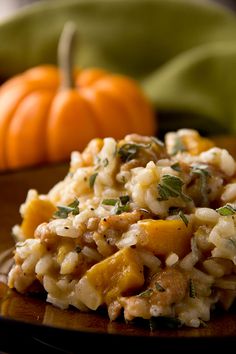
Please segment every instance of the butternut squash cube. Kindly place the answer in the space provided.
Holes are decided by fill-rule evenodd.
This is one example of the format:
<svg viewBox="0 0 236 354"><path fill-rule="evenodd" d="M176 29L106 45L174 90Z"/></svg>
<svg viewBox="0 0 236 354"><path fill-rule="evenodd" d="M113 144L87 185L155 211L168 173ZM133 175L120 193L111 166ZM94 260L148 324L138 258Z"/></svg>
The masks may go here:
<svg viewBox="0 0 236 354"><path fill-rule="evenodd" d="M180 219L164 220L160 220L146 219L138 222L140 233L136 236L138 237L137 244L152 252L157 256L166 257L173 252L177 254L181 258L185 256L190 250L190 241L192 233L192 228L190 222L187 227L184 222Z"/></svg>
<svg viewBox="0 0 236 354"><path fill-rule="evenodd" d="M34 232L38 225L44 222L48 222L56 210L56 208L49 200L36 197L27 203L26 208L24 212L24 216L23 221L21 225L21 229L26 239L27 238L32 238L34 234Z"/></svg>
<svg viewBox="0 0 236 354"><path fill-rule="evenodd" d="M202 137L198 134L194 135L186 135L182 137L182 139L183 143L186 148L187 151L192 155L199 155L201 152L206 151L211 148L215 146L215 144L212 140Z"/></svg>
<svg viewBox="0 0 236 354"><path fill-rule="evenodd" d="M85 274L89 283L95 288L97 292L101 295L102 301L108 304L118 296L129 292L142 286L144 282L143 266L139 257L137 253L134 249L130 248L124 248L116 253L91 267Z"/></svg>

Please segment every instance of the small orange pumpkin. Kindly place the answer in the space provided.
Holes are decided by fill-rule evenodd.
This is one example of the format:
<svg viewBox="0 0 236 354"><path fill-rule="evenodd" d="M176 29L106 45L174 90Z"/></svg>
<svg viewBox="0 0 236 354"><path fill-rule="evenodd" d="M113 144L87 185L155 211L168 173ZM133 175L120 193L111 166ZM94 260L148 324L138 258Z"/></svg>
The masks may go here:
<svg viewBox="0 0 236 354"><path fill-rule="evenodd" d="M154 135L156 131L155 117L150 103L134 80L126 76L113 74L101 69L85 69L72 72L71 67L71 50L74 28L68 23L62 34L59 44L59 67L51 65L40 66L29 69L23 73L10 79L4 83L0 89L0 169L9 169L34 165L46 162L54 162L67 160L73 150L81 151L92 138L111 136L118 139L129 133L136 133L146 135Z"/></svg>

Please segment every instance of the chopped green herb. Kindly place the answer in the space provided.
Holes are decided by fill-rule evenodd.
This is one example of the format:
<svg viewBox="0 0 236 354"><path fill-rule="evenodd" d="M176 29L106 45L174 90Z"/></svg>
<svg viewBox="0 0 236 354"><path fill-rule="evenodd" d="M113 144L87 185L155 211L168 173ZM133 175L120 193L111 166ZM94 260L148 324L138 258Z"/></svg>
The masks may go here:
<svg viewBox="0 0 236 354"><path fill-rule="evenodd" d="M139 150L139 146L135 144L132 144L128 143L126 144L125 144L121 147L120 147L118 151L118 155L120 158L122 162L127 162L134 158L137 154Z"/></svg>
<svg viewBox="0 0 236 354"><path fill-rule="evenodd" d="M171 151L170 155L175 155L179 152L183 152L186 151L186 148L181 139L177 136L176 135L175 141L173 145L172 151Z"/></svg>
<svg viewBox="0 0 236 354"><path fill-rule="evenodd" d="M127 196L122 196L118 198L120 199L104 199L102 202L103 205L106 205L115 206L114 210L114 214L118 215L124 212L128 212L129 210L129 196L125 195Z"/></svg>
<svg viewBox="0 0 236 354"><path fill-rule="evenodd" d="M127 195L123 196L120 196L119 198L122 204L122 205L126 205L130 200L130 197Z"/></svg>
<svg viewBox="0 0 236 354"><path fill-rule="evenodd" d="M54 213L54 217L59 218L67 218L70 212L72 211L70 207L62 206L57 206L58 210Z"/></svg>
<svg viewBox="0 0 236 354"><path fill-rule="evenodd" d="M234 215L236 211L236 209L232 206L230 204L226 204L226 205L215 210L221 215L224 216Z"/></svg>
<svg viewBox="0 0 236 354"><path fill-rule="evenodd" d="M186 226L188 226L189 221L187 217L185 215L183 211L183 210L178 207L170 207L169 210L169 215L177 215L182 219Z"/></svg>
<svg viewBox="0 0 236 354"><path fill-rule="evenodd" d="M149 288L150 289L147 289L139 294L135 296L140 297L146 297L144 298L149 297L153 294L153 289Z"/></svg>
<svg viewBox="0 0 236 354"><path fill-rule="evenodd" d="M186 226L187 227L189 222L187 217L185 215L183 211L181 209L178 214L181 219L182 219Z"/></svg>
<svg viewBox="0 0 236 354"><path fill-rule="evenodd" d="M91 189L94 187L94 184L97 177L98 173L94 173L94 174L90 176L89 181L89 185Z"/></svg>
<svg viewBox="0 0 236 354"><path fill-rule="evenodd" d="M193 281L190 277L189 282L189 295L191 298L195 298L196 297L196 293Z"/></svg>
<svg viewBox="0 0 236 354"><path fill-rule="evenodd" d="M79 206L78 208L79 204L79 200L76 198L72 203L67 206L70 207L72 210L73 208L72 213L74 215L80 214L79 213Z"/></svg>
<svg viewBox="0 0 236 354"><path fill-rule="evenodd" d="M181 172L181 168L179 162L174 163L173 165L169 166L174 170L178 172Z"/></svg>
<svg viewBox="0 0 236 354"><path fill-rule="evenodd" d="M184 184L184 182L179 178L175 176L166 174L162 176L161 181L158 185L159 196L158 200L161 201L168 200L170 196L171 197L180 197L185 201L191 201L191 199L181 191Z"/></svg>
<svg viewBox="0 0 236 354"><path fill-rule="evenodd" d="M167 290L161 286L157 281L155 284L156 291L157 289L159 292L163 292Z"/></svg>
<svg viewBox="0 0 236 354"><path fill-rule="evenodd" d="M106 205L115 206L118 201L117 199L104 199L102 202L103 205Z"/></svg>
<svg viewBox="0 0 236 354"><path fill-rule="evenodd" d="M149 321L150 330L153 331L157 329L163 328L174 329L180 328L183 324L180 319L173 317L163 316L159 316L157 317L152 317Z"/></svg>
<svg viewBox="0 0 236 354"><path fill-rule="evenodd" d="M115 207L115 211L114 209L115 214L120 214L124 212L128 212L129 210L129 205L130 197L127 195L123 196L120 196L118 201Z"/></svg>
<svg viewBox="0 0 236 354"><path fill-rule="evenodd" d="M129 204L123 205L119 202L117 203L116 203L114 211L115 214L118 215L124 212L128 212L129 210Z"/></svg>
<svg viewBox="0 0 236 354"><path fill-rule="evenodd" d="M161 199L162 200L168 200L169 197L176 197L180 196L182 191L183 181L179 178L175 176L171 175L164 175L161 180L161 182L158 186L159 192Z"/></svg>
<svg viewBox="0 0 236 354"><path fill-rule="evenodd" d="M108 166L109 162L109 161L106 157L103 161L103 165L104 167Z"/></svg>
<svg viewBox="0 0 236 354"><path fill-rule="evenodd" d="M146 149L151 147L151 144L142 144L126 143L118 149L118 155L120 158L122 162L127 162L131 160L136 157L141 148Z"/></svg>
<svg viewBox="0 0 236 354"><path fill-rule="evenodd" d="M181 209L178 207L170 207L168 213L170 215L178 215Z"/></svg>
<svg viewBox="0 0 236 354"><path fill-rule="evenodd" d="M207 182L207 178L210 176L209 171L208 171L206 166L205 165L197 164L192 166L192 172L193 174L197 174L200 178L200 189L202 200L203 207L204 205L208 205L208 200L207 193L208 189Z"/></svg>
<svg viewBox="0 0 236 354"><path fill-rule="evenodd" d="M67 206L57 206L58 210L55 212L53 216L57 218L63 218L61 219L67 218L70 213L72 213L72 215L76 215L79 214L79 200L76 198L74 201Z"/></svg>

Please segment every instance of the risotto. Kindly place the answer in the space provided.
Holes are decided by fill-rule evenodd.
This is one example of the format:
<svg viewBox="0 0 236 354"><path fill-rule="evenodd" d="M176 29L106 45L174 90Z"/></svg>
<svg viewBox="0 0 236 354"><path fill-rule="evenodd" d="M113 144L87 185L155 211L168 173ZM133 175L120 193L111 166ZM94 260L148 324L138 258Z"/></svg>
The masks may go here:
<svg viewBox="0 0 236 354"><path fill-rule="evenodd" d="M20 207L22 223L13 227L16 242L14 254L14 264L8 275L8 286L21 293L44 292L48 302L63 309L73 306L81 311L95 311L104 307L110 320L115 320L121 317L128 321L139 318L150 320L163 318L185 326L198 327L210 320L210 314L217 305L228 311L236 296L236 162L227 150L215 147L212 141L200 136L196 130L181 129L166 134L163 142L154 137L131 134L118 141L112 138L93 139L82 153L72 152L69 173L45 195L38 194L36 190L29 190L26 200Z"/></svg>

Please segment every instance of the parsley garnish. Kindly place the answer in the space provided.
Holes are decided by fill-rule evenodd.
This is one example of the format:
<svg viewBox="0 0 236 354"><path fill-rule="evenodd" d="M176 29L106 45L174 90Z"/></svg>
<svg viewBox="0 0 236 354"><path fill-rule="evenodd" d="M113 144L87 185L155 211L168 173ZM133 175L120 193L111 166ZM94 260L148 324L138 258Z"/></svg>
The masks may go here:
<svg viewBox="0 0 236 354"><path fill-rule="evenodd" d="M177 136L175 139L174 146L173 144L172 150L170 154L171 155L175 155L179 152L183 152L186 151L186 148L181 139Z"/></svg>
<svg viewBox="0 0 236 354"><path fill-rule="evenodd" d="M191 201L191 198L190 198L182 192L182 188L184 184L184 182L178 177L171 175L166 174L162 176L160 183L158 185L159 198L157 199L160 201L168 200L170 196L171 197L180 197L185 201Z"/></svg>
<svg viewBox="0 0 236 354"><path fill-rule="evenodd" d="M150 289L147 289L139 294L135 296L140 297L146 297L144 298L149 297L153 294L153 289L149 288Z"/></svg>
<svg viewBox="0 0 236 354"><path fill-rule="evenodd" d="M120 196L119 198L123 206L124 205L125 205L129 202L130 198L128 195L124 195L126 196Z"/></svg>
<svg viewBox="0 0 236 354"><path fill-rule="evenodd" d="M179 216L182 220L186 226L187 227L189 222L187 217L185 215L183 211L181 209L178 214Z"/></svg>
<svg viewBox="0 0 236 354"><path fill-rule="evenodd" d="M117 199L104 199L102 202L103 205L106 205L115 206L118 201Z"/></svg>
<svg viewBox="0 0 236 354"><path fill-rule="evenodd" d="M170 207L168 213L170 215L178 215L181 209L178 207Z"/></svg>
<svg viewBox="0 0 236 354"><path fill-rule="evenodd" d="M129 201L130 199L128 195L124 195L126 196L120 196L118 201L115 206L115 210L114 211L116 215L120 214L124 212L128 212L129 210Z"/></svg>
<svg viewBox="0 0 236 354"><path fill-rule="evenodd" d="M114 212L117 216L118 215L124 212L128 212L129 210L129 206L128 204L124 205L123 205L118 202L115 206Z"/></svg>
<svg viewBox="0 0 236 354"><path fill-rule="evenodd" d="M90 176L89 181L89 185L91 189L93 188L95 181L97 177L98 173L94 173L94 174Z"/></svg>
<svg viewBox="0 0 236 354"><path fill-rule="evenodd" d="M103 161L103 166L106 167L109 163L109 161L106 157Z"/></svg>
<svg viewBox="0 0 236 354"><path fill-rule="evenodd" d="M207 170L205 165L193 165L192 168L192 172L193 174L197 174L200 178L200 190L202 198L202 201L203 205L207 205L208 204L207 189L207 179L210 175L208 170Z"/></svg>
<svg viewBox="0 0 236 354"><path fill-rule="evenodd" d="M234 215L236 211L236 209L232 206L230 204L226 204L226 205L215 210L222 216L225 216Z"/></svg>
<svg viewBox="0 0 236 354"><path fill-rule="evenodd" d="M169 166L174 170L178 172L181 172L181 168L179 162L174 163L173 165Z"/></svg>
<svg viewBox="0 0 236 354"><path fill-rule="evenodd" d="M123 196L119 197L119 199L104 199L102 202L103 206L104 205L114 206L114 214L118 215L119 214L129 211L129 201L130 199L128 195Z"/></svg>
<svg viewBox="0 0 236 354"><path fill-rule="evenodd" d="M67 218L70 213L72 213L72 215L76 215L79 214L79 200L76 198L74 201L67 206L57 206L58 210L54 213L54 217L59 218L63 218L61 219Z"/></svg>
<svg viewBox="0 0 236 354"><path fill-rule="evenodd" d="M157 281L155 284L155 286L156 290L160 292L163 292L167 290L161 286Z"/></svg>
<svg viewBox="0 0 236 354"><path fill-rule="evenodd" d="M182 219L186 226L188 226L189 221L187 217L185 215L183 211L183 210L178 207L170 207L169 210L169 215L177 215Z"/></svg>
<svg viewBox="0 0 236 354"><path fill-rule="evenodd" d="M146 149L151 147L151 144L142 144L126 143L118 149L118 155L120 158L122 162L127 162L131 160L136 157L141 148Z"/></svg>

